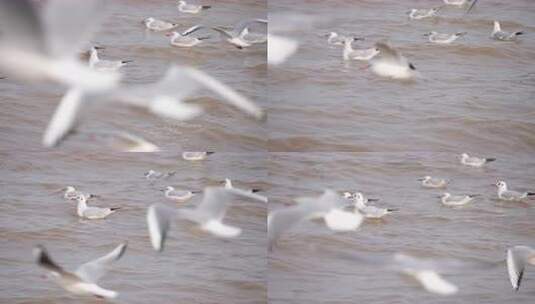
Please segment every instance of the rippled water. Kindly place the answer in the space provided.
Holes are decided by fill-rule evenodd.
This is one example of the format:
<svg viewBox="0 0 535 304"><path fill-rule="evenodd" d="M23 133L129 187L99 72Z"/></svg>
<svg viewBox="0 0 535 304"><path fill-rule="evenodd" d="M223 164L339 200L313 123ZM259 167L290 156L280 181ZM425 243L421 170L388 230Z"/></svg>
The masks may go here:
<svg viewBox="0 0 535 304"><path fill-rule="evenodd" d="M494 183L501 178L517 190L532 190L535 186L535 145L534 62L535 2L527 0L510 1L482 0L468 17L455 8L444 8L439 19L408 22L405 12L412 7L433 7L441 1L251 1L227 0L210 2L212 9L197 16L179 16L172 0L110 0L110 16L93 42L106 47L100 57L135 60L123 69L126 83L147 83L159 79L171 62L191 64L210 73L269 110L267 123L257 123L233 109L220 104L214 96L203 92L198 98L208 113L185 124L164 120L139 110L117 106L88 109L78 130L125 130L142 136L163 147L166 152L151 154L129 154L114 152L80 134L74 134L58 150L43 149L40 145L42 133L64 90L52 85L28 85L9 79L0 81L0 188L0 236L4 242L0 251L0 303L101 303L97 298L73 296L41 277L42 271L34 264L30 249L37 244L45 244L53 258L68 269L106 253L120 242L129 241L127 252L102 281L102 286L119 291L118 303L268 303L531 303L535 295L535 270L526 270L522 288L516 294L511 288L503 261L507 247L520 244L535 246L534 200L516 204L497 201ZM241 200L229 212L228 222L244 229L240 238L225 240L210 237L176 221L163 254L151 250L145 222L146 208L155 202L170 204L159 190L168 185L193 189L220 183L227 176L239 186L264 188L271 202L267 205ZM213 37L204 44L192 49L171 48L163 35L143 32L141 19L151 16L178 22L184 29L194 24L231 25L245 18L265 17L269 13L299 13L314 18L313 29L293 29L284 34L300 41L299 52L282 66L267 67L265 45L239 50ZM367 220L356 233L333 233L320 222L305 222L283 236L273 251L266 253L266 212L293 204L294 197L319 195L324 189L363 191L367 196L380 198L376 205L400 209L382 220ZM356 257L388 255L400 251L423 257L495 262L498 266L450 273L445 277L461 288L454 297L442 297L425 292L410 278L362 262ZM369 72L364 63L343 61L341 47L329 47L320 35L331 31L366 37L354 47L371 47L376 40L389 39L416 67L424 78L409 83L380 79ZM75 204L52 192L69 184L102 196L94 205L123 207L105 220L89 221L76 218ZM416 179L426 174L451 179L448 192L482 194L472 204L459 208L446 208L439 203L439 191L422 189ZM423 34L432 30L443 32L467 31L469 35L448 47L428 44ZM503 29L526 31L517 43L499 43L489 39L493 19L500 19ZM461 167L457 156L464 151L499 159L483 169ZM217 152L205 162L192 163L180 160L182 150L212 150ZM173 178L151 184L142 177L147 170L178 171ZM196 205L195 200L175 207Z"/></svg>

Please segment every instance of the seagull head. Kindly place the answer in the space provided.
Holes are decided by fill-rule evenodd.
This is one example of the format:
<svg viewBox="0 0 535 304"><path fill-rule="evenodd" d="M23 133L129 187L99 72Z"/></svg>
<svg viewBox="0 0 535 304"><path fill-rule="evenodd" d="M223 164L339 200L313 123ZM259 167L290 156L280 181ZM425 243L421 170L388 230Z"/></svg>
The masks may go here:
<svg viewBox="0 0 535 304"><path fill-rule="evenodd" d="M350 192L344 192L343 195L344 198L347 199L351 199L353 198L353 194Z"/></svg>
<svg viewBox="0 0 535 304"><path fill-rule="evenodd" d="M62 189L67 192L73 192L77 190L72 186L68 186Z"/></svg>
<svg viewBox="0 0 535 304"><path fill-rule="evenodd" d="M451 195L451 194L446 192L439 196L438 197L442 199L446 199L450 197Z"/></svg>
<svg viewBox="0 0 535 304"><path fill-rule="evenodd" d="M145 18L142 22L142 23L146 24L150 23L154 21L154 18L152 17L147 17L149 18Z"/></svg>
<svg viewBox="0 0 535 304"><path fill-rule="evenodd" d="M431 176L425 176L422 178L416 179L419 181L427 181L431 179Z"/></svg>
<svg viewBox="0 0 535 304"><path fill-rule="evenodd" d="M173 189L175 188L171 186L167 186L166 188L161 190L161 191L168 192L175 190Z"/></svg>
<svg viewBox="0 0 535 304"><path fill-rule="evenodd" d="M507 188L507 186L505 182L503 181L498 181L495 185L501 190L506 190Z"/></svg>

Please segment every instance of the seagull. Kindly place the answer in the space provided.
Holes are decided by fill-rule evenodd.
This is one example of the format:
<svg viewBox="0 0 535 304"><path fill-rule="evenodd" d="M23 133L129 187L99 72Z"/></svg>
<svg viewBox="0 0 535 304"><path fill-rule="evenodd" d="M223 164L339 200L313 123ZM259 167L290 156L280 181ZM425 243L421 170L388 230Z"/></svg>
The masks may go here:
<svg viewBox="0 0 535 304"><path fill-rule="evenodd" d="M472 157L467 154L468 153L463 153L461 156L461 164L468 166L477 167L483 167L486 163L495 161L497 159L495 158L484 158Z"/></svg>
<svg viewBox="0 0 535 304"><path fill-rule="evenodd" d="M170 43L172 46L181 47L191 47L195 46L199 44L204 40L208 39L210 37L195 37L187 36L177 32L172 32L165 35L170 38Z"/></svg>
<svg viewBox="0 0 535 304"><path fill-rule="evenodd" d="M101 47L94 46L90 49L89 66L93 69L104 72L113 72L118 70L122 67L133 61L131 60L114 61L108 60L103 60L99 59L97 49L104 49Z"/></svg>
<svg viewBox="0 0 535 304"><path fill-rule="evenodd" d="M178 5L177 7L179 11L183 13L196 14L202 11L202 10L211 8L211 6L207 5L201 5L189 4L185 2L187 1L178 1Z"/></svg>
<svg viewBox="0 0 535 304"><path fill-rule="evenodd" d="M507 184L503 181L499 181L495 184L498 188L498 192L497 192L499 200L510 201L520 201L528 197L529 196L535 196L535 192L520 192L509 190L508 191Z"/></svg>
<svg viewBox="0 0 535 304"><path fill-rule="evenodd" d="M426 188L445 188L447 185L448 181L444 179L438 178L434 178L430 176L426 176L417 180L420 181L421 181L422 186Z"/></svg>
<svg viewBox="0 0 535 304"><path fill-rule="evenodd" d="M361 192L357 192L353 194L352 199L354 203L356 210L367 218L380 218L397 210L398 209L386 208L380 208L373 206L368 206L367 203L370 200L365 198Z"/></svg>
<svg viewBox="0 0 535 304"><path fill-rule="evenodd" d="M82 90L96 92L113 88L118 85L121 75L117 73L103 73L89 68L77 58L77 53L90 38L92 33L100 22L103 10L104 0L89 0L80 2L52 0L39 5L30 0L19 0L15 1L1 0L0 5L0 28L4 29L0 38L0 70L13 77L28 81L47 81L70 87L76 87Z"/></svg>
<svg viewBox="0 0 535 304"><path fill-rule="evenodd" d="M165 197L171 200L177 201L180 202L184 202L189 200L194 196L199 193L201 192L199 191L179 190L175 190L175 188L171 186L167 186L166 189L161 190L165 192Z"/></svg>
<svg viewBox="0 0 535 304"><path fill-rule="evenodd" d="M469 3L472 0L443 0L446 5L459 6L463 6ZM478 0L474 0L475 3Z"/></svg>
<svg viewBox="0 0 535 304"><path fill-rule="evenodd" d="M292 39L286 37L270 34L268 34L268 40L267 61L269 65L279 65L283 63L296 52L299 46L298 42Z"/></svg>
<svg viewBox="0 0 535 304"><path fill-rule="evenodd" d="M344 192L343 195L344 198L349 200L354 201L357 196L361 197L362 202L365 204L366 204L369 202L374 202L379 201L379 199L373 198L368 198L364 196L361 192L357 192L353 193L349 192Z"/></svg>
<svg viewBox="0 0 535 304"><path fill-rule="evenodd" d="M239 189L250 193L255 197L256 200L268 203L268 198L264 196L255 193L260 192L260 189ZM224 187L224 188L229 189L230 189L234 188L232 182L229 178L225 178Z"/></svg>
<svg viewBox="0 0 535 304"><path fill-rule="evenodd" d="M502 41L512 41L516 40L517 36L521 35L524 33L521 31L511 33L503 31L502 32L500 24L498 21L494 21L494 26L493 30L491 34L491 38L495 40Z"/></svg>
<svg viewBox="0 0 535 304"><path fill-rule="evenodd" d="M339 34L335 32L329 32L331 33L324 35L328 37L327 42L330 45L344 45L344 42L346 38L350 38Z"/></svg>
<svg viewBox="0 0 535 304"><path fill-rule="evenodd" d="M440 196L442 204L448 206L460 206L465 205L472 201L475 197L480 196L478 195L459 195L453 196L449 193L444 193Z"/></svg>
<svg viewBox="0 0 535 304"><path fill-rule="evenodd" d="M415 77L417 74L416 69L413 64L408 61L400 52L393 48L388 43L380 42L375 45L381 55L370 61L372 71L379 76L397 79L409 79Z"/></svg>
<svg viewBox="0 0 535 304"><path fill-rule="evenodd" d="M426 18L435 17L440 9L442 8L440 7L436 8L426 9L411 9L408 13L409 15L409 19L414 20L418 20Z"/></svg>
<svg viewBox="0 0 535 304"><path fill-rule="evenodd" d="M83 194L78 197L77 213L79 217L89 219L103 219L111 214L117 212L115 211L121 208L107 208L93 207L89 207L86 202L87 202L87 197Z"/></svg>
<svg viewBox="0 0 535 304"><path fill-rule="evenodd" d="M367 61L379 54L379 49L377 48L361 49L354 50L351 45L352 41L361 40L363 40L360 38L345 38L344 42L344 46L343 55L344 60L360 60Z"/></svg>
<svg viewBox="0 0 535 304"><path fill-rule="evenodd" d="M464 36L468 33L466 32L458 32L454 34L443 34L433 31L425 34L423 35L428 37L429 42L437 44L450 44L459 38Z"/></svg>
<svg viewBox="0 0 535 304"><path fill-rule="evenodd" d="M362 223L363 217L359 212L349 212L342 210L346 204L345 199L332 190L325 190L321 196L317 197L304 197L296 198L297 205L273 211L268 214L268 231L269 249L273 246L283 233L304 220L323 218L328 228L334 231L356 231Z"/></svg>
<svg viewBox="0 0 535 304"><path fill-rule="evenodd" d="M107 255L81 265L73 272L68 272L54 262L48 254L44 246L38 245L33 249L33 253L36 260L37 265L49 271L48 277L54 280L59 286L72 293L79 295L93 295L102 298L115 298L119 295L115 291L104 289L96 284L102 276L104 276L114 262L120 259L126 250L127 243L122 243Z"/></svg>
<svg viewBox="0 0 535 304"><path fill-rule="evenodd" d="M174 23L156 19L152 17L148 17L143 20L143 24L145 25L146 29L156 32L167 31L175 28L179 25L176 23Z"/></svg>
<svg viewBox="0 0 535 304"><path fill-rule="evenodd" d="M189 67L171 66L160 80L155 83L134 85L122 87L99 94L90 94L74 87L68 90L62 99L47 127L43 139L43 146L52 147L56 146L71 132L78 122L78 116L82 113L81 109L84 103L109 102L114 101L137 107L145 108L152 113L165 118L180 120L188 120L200 115L203 111L201 107L193 104L188 104L182 101L202 87L206 88L218 94L225 101L257 119L262 121L266 119L266 114L262 109L229 87L201 71Z"/></svg>
<svg viewBox="0 0 535 304"><path fill-rule="evenodd" d="M151 169L151 170L148 171L144 173L144 177L148 180L154 181L155 180L163 178L167 178L175 175L176 173L176 171L172 171L164 173L157 171Z"/></svg>
<svg viewBox="0 0 535 304"><path fill-rule="evenodd" d="M182 155L182 157L184 160L193 161L205 160L208 156L215 153L216 152L183 152Z"/></svg>
<svg viewBox="0 0 535 304"><path fill-rule="evenodd" d="M212 27L212 29L220 33L225 37L226 41L230 43L240 49L251 46L251 45L260 42L254 41L246 40L245 37L248 33L248 28L251 24L258 23L267 25L267 20L263 19L252 19L250 20L246 20L239 23L234 26L231 30L225 29L221 27ZM262 43L266 41L261 42Z"/></svg>
<svg viewBox="0 0 535 304"><path fill-rule="evenodd" d="M78 198L84 194L76 189L76 188L72 186L68 186L58 191L65 191L64 196L65 199L72 200L78 200ZM98 196L97 195L89 194L85 195L89 198L93 198Z"/></svg>
<svg viewBox="0 0 535 304"><path fill-rule="evenodd" d="M523 276L526 264L535 265L535 249L527 246L515 246L507 249L507 267L510 281L512 285L513 289L518 290Z"/></svg>
<svg viewBox="0 0 535 304"><path fill-rule="evenodd" d="M149 234L153 248L158 251L162 251L164 247L164 243L169 229L171 221L175 215L179 218L198 224L200 229L218 237L227 238L237 237L242 233L240 228L227 225L222 222L229 204L234 198L245 198L256 199L251 193L236 188L228 189L221 187L208 187L204 189L201 203L195 209L188 209L184 208L176 210L159 203L151 205L148 209L147 214L147 219Z"/></svg>

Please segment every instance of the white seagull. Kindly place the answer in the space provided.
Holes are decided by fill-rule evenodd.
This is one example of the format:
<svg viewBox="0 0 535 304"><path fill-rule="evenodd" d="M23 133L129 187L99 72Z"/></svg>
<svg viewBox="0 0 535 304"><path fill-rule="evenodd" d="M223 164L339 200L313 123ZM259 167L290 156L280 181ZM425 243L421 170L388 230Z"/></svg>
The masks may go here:
<svg viewBox="0 0 535 304"><path fill-rule="evenodd" d="M354 203L356 210L367 218L381 218L386 215L399 210L390 208L381 208L373 206L367 206L367 202L371 200L365 198L361 192L357 192L353 194L352 199Z"/></svg>
<svg viewBox="0 0 535 304"><path fill-rule="evenodd" d="M98 0L76 1L50 0L38 5L36 1L26 0L1 0L0 5L0 27L2 31L0 38L0 70L16 78L29 81L49 81L71 87L76 87L85 91L99 91L106 90L116 87L120 79L120 74L114 73L104 73L91 69L81 62L77 57L78 50L83 48L100 22L104 1Z"/></svg>
<svg viewBox="0 0 535 304"><path fill-rule="evenodd" d="M283 63L296 52L300 44L295 40L286 37L270 34L268 34L268 40L267 61L269 65L279 65Z"/></svg>
<svg viewBox="0 0 535 304"><path fill-rule="evenodd" d="M167 31L175 28L179 25L176 23L174 23L156 19L152 17L148 17L143 20L143 24L145 25L146 29L156 32Z"/></svg>
<svg viewBox="0 0 535 304"><path fill-rule="evenodd" d="M393 48L388 43L380 42L375 45L381 54L370 61L370 70L379 76L384 77L398 79L409 79L418 75L413 64L408 61L400 52Z"/></svg>
<svg viewBox="0 0 535 304"><path fill-rule="evenodd" d="M483 167L486 163L495 161L497 159L495 158L481 158L473 156L469 156L466 152L461 155L461 164L468 166L475 167Z"/></svg>
<svg viewBox="0 0 535 304"><path fill-rule="evenodd" d="M171 222L175 215L179 218L198 224L200 229L218 237L227 238L236 237L241 234L241 229L237 227L227 225L222 222L225 216L228 206L234 198L245 198L256 199L251 193L236 188L228 189L221 187L208 187L204 189L202 200L196 208L192 209L188 209L184 208L175 210L162 204L154 204L149 207L147 213L147 222L151 243L154 249L161 252L164 248L164 244Z"/></svg>
<svg viewBox="0 0 535 304"><path fill-rule="evenodd" d="M215 153L216 152L183 152L182 154L182 158L185 160L192 161L196 161L203 160L207 159L208 156Z"/></svg>
<svg viewBox="0 0 535 304"><path fill-rule="evenodd" d="M362 222L363 216L357 212L349 212L343 210L347 201L333 190L325 190L321 196L317 197L304 197L296 198L297 205L272 211L268 216L268 233L269 249L273 246L283 233L302 221L323 218L328 228L334 231L356 231Z"/></svg>
<svg viewBox="0 0 535 304"><path fill-rule="evenodd" d="M439 7L440 8L422 9L412 9L408 12L409 16L409 19L416 20L418 20L426 18L435 17L441 8Z"/></svg>
<svg viewBox="0 0 535 304"><path fill-rule="evenodd" d="M57 192L61 191L65 191L63 196L65 199L72 200L78 200L78 199L80 196L85 195L89 198L97 197L97 195L89 194L84 194L76 189L76 188L72 186L68 186L64 188L63 188Z"/></svg>
<svg viewBox="0 0 535 304"><path fill-rule="evenodd" d="M379 54L379 48L360 49L356 49L356 50L352 48L352 41L363 40L360 38L345 38L344 43L343 56L344 60L358 60L367 61Z"/></svg>
<svg viewBox="0 0 535 304"><path fill-rule="evenodd" d="M535 265L535 249L527 246L515 246L507 249L507 267L510 281L512 285L513 289L518 290L519 289L524 272L526 264Z"/></svg>
<svg viewBox="0 0 535 304"><path fill-rule="evenodd" d="M68 272L54 262L48 254L44 246L39 245L34 248L33 252L37 265L49 271L48 277L55 281L59 286L72 293L79 295L92 295L103 298L115 298L119 295L117 292L103 288L97 285L97 282L104 276L115 261L119 260L126 250L127 244L122 243L107 255L81 265L73 272Z"/></svg>
<svg viewBox="0 0 535 304"><path fill-rule="evenodd" d="M257 194L257 192L260 192L260 189L239 189L250 193L256 198L256 199L263 202L268 203L268 198L264 196ZM224 186L226 189L230 189L234 188L231 179L227 178L225 178Z"/></svg>
<svg viewBox="0 0 535 304"><path fill-rule="evenodd" d="M444 179L440 178L434 178L430 176L426 176L417 180L420 181L421 181L421 185L426 188L445 188L447 185L448 181Z"/></svg>
<svg viewBox="0 0 535 304"><path fill-rule="evenodd" d="M177 7L179 11L183 13L196 14L202 11L203 10L211 8L211 6L207 5L203 5L189 4L185 1L181 0L182 1L178 1L178 5Z"/></svg>
<svg viewBox="0 0 535 304"><path fill-rule="evenodd" d="M243 21L237 24L230 30L220 27L212 27L212 29L220 33L225 37L226 41L230 43L240 49L250 46L257 43L264 43L266 39L258 41L257 39L253 40L247 40L245 36L249 34L248 27L255 23L262 24L267 24L268 21L264 19L252 19Z"/></svg>
<svg viewBox="0 0 535 304"><path fill-rule="evenodd" d="M450 44L459 38L464 36L468 33L466 32L459 32L452 34L447 34L439 33L435 31L430 32L423 35L428 37L429 42L437 44Z"/></svg>
<svg viewBox="0 0 535 304"><path fill-rule="evenodd" d="M83 195L78 196L77 202L78 200L77 209L77 215L82 218L91 219L103 219L111 214L116 212L119 208L109 208L91 207L87 205L87 196Z"/></svg>
<svg viewBox="0 0 535 304"><path fill-rule="evenodd" d="M498 197L500 200L509 201L520 201L528 197L529 196L535 196L535 192L519 192L511 190L508 190L507 185L504 181L499 181L495 184L498 188L497 193Z"/></svg>
<svg viewBox="0 0 535 304"><path fill-rule="evenodd" d="M152 181L163 178L167 178L175 175L176 173L176 171L172 171L164 173L162 172L156 171L151 169L151 170L148 171L144 173L144 177L148 180Z"/></svg>
<svg viewBox="0 0 535 304"><path fill-rule="evenodd" d="M442 204L448 206L460 206L465 205L469 203L474 200L475 196L476 197L480 195L456 195L454 196L449 193L443 193L440 197Z"/></svg>
<svg viewBox="0 0 535 304"><path fill-rule="evenodd" d="M175 31L173 32L165 34L167 35L165 36L170 37L170 43L172 46L181 47L192 47L202 43L202 40L205 40L209 38L208 36L204 37L194 37L185 35Z"/></svg>
<svg viewBox="0 0 535 304"><path fill-rule="evenodd" d="M495 40L502 41L512 41L516 40L517 36L521 35L524 33L521 31L513 32L511 33L503 31L502 32L500 24L498 21L494 21L494 26L493 30L491 34L491 38Z"/></svg>
<svg viewBox="0 0 535 304"><path fill-rule="evenodd" d="M175 190L175 188L171 186L167 186L165 190L164 188L163 190L165 194L165 197L171 200L179 202L184 202L189 200L194 196L199 193L201 192L199 191L179 190Z"/></svg>
<svg viewBox="0 0 535 304"><path fill-rule="evenodd" d="M118 70L122 67L133 61L131 60L103 60L99 59L97 49L104 49L101 47L93 46L90 50L89 67L99 71L106 72L113 72Z"/></svg>

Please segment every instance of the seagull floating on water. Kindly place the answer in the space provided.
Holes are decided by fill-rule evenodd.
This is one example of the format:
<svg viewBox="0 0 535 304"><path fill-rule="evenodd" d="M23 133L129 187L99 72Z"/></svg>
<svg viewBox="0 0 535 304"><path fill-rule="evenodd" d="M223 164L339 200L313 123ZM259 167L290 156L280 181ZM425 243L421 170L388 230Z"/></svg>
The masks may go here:
<svg viewBox="0 0 535 304"><path fill-rule="evenodd" d="M507 267L510 281L514 290L519 290L525 268L527 264L535 266L535 249L528 246L515 246L508 249L507 252Z"/></svg>
<svg viewBox="0 0 535 304"><path fill-rule="evenodd" d="M149 234L153 248L158 251L163 251L164 244L171 222L175 215L179 218L198 224L200 229L218 237L229 238L236 237L242 233L240 228L227 225L222 222L225 216L228 206L233 199L238 198L244 198L257 199L252 193L233 188L229 189L221 187L208 187L203 190L203 195L202 200L196 208L192 209L188 209L184 208L176 210L159 203L151 205L148 209L147 214L147 219Z"/></svg>
<svg viewBox="0 0 535 304"><path fill-rule="evenodd" d="M511 190L508 190L507 185L504 181L499 181L495 184L498 188L498 189L497 193L500 200L509 201L521 201L529 197L530 196L535 196L535 192L519 192Z"/></svg>
<svg viewBox="0 0 535 304"><path fill-rule="evenodd" d="M474 198L480 195L452 195L449 193L444 193L440 196L442 204L448 206L460 206L465 205L476 199Z"/></svg>
<svg viewBox="0 0 535 304"><path fill-rule="evenodd" d="M87 201L88 197L82 194L78 197L77 202L78 200L77 209L77 213L79 217L89 219L103 219L111 214L116 212L119 208L109 208L91 207L87 205Z"/></svg>
<svg viewBox="0 0 535 304"><path fill-rule="evenodd" d="M444 179L440 178L434 178L430 176L426 176L417 180L420 181L421 181L422 186L426 188L445 188L447 185L448 181Z"/></svg>
<svg viewBox="0 0 535 304"><path fill-rule="evenodd" d="M178 5L177 7L179 11L183 13L196 14L202 11L203 10L211 8L211 6L207 5L203 5L189 4L185 1L181 1L178 1Z"/></svg>
<svg viewBox="0 0 535 304"><path fill-rule="evenodd" d="M118 70L122 67L133 61L131 60L121 60L117 61L107 60L103 60L99 59L98 54L98 49L104 49L101 47L97 47L95 46L90 49L89 66L90 67L96 70L104 72L113 72Z"/></svg>
<svg viewBox="0 0 535 304"><path fill-rule="evenodd" d="M176 32L172 32L165 35L170 38L170 43L172 46L181 47L192 47L202 43L202 40L205 40L210 38L208 36L202 37L195 37L189 36Z"/></svg>
<svg viewBox="0 0 535 304"><path fill-rule="evenodd" d="M467 153L463 153L461 156L461 164L474 167L483 167L486 163L495 161L497 159L495 158L482 158L471 156L470 157Z"/></svg>
<svg viewBox="0 0 535 304"><path fill-rule="evenodd" d="M360 49L356 49L356 50L352 48L352 41L363 40L360 38L345 38L344 43L343 56L344 60L359 60L366 61L371 59L380 53L378 48Z"/></svg>
<svg viewBox="0 0 535 304"><path fill-rule="evenodd" d="M246 35L249 34L248 27L255 23L262 24L267 24L268 21L264 19L253 19L243 21L235 25L231 30L225 29L221 27L212 27L212 29L220 33L225 37L226 41L230 43L240 49L247 47L249 47L254 44L261 43L265 43L267 39L260 39L250 40L246 39Z"/></svg>
<svg viewBox="0 0 535 304"><path fill-rule="evenodd" d="M323 218L328 228L335 231L354 231L358 229L362 222L363 216L359 213L343 211L347 201L333 190L325 190L321 196L317 197L301 197L294 200L298 203L293 206L280 209L270 212L268 216L268 239L270 249L275 244L282 234L302 221Z"/></svg>
<svg viewBox="0 0 535 304"><path fill-rule="evenodd" d="M441 8L439 7L440 8L422 9L412 9L408 12L409 16L409 19L416 20L418 20L426 18L435 17Z"/></svg>
<svg viewBox="0 0 535 304"><path fill-rule="evenodd" d="M53 261L48 254L44 246L39 245L34 248L33 252L37 265L49 271L48 277L55 281L61 287L74 294L81 295L92 295L103 298L116 298L119 293L101 287L96 284L106 273L114 262L120 259L126 250L127 244L122 243L107 255L81 265L73 272L69 272L65 270Z"/></svg>
<svg viewBox="0 0 535 304"><path fill-rule="evenodd" d="M444 34L433 31L425 34L423 35L428 37L429 42L437 44L450 44L459 38L464 36L468 33L466 32L458 32L454 34Z"/></svg>
<svg viewBox="0 0 535 304"><path fill-rule="evenodd" d="M184 160L193 161L205 160L208 156L215 153L216 152L183 152L182 155L182 157Z"/></svg>
<svg viewBox="0 0 535 304"><path fill-rule="evenodd" d="M175 190L175 188L171 186L167 186L165 190L161 190L165 192L165 197L171 200L180 202L184 202L189 200L194 196L199 193L201 192L199 191L179 190Z"/></svg>
<svg viewBox="0 0 535 304"><path fill-rule="evenodd" d="M494 26L493 30L491 34L491 38L495 40L502 41L513 41L517 39L517 36L521 35L524 33L521 31L513 32L511 33L503 31L502 32L500 24L498 21L494 21Z"/></svg>
<svg viewBox="0 0 535 304"><path fill-rule="evenodd" d="M57 192L61 191L65 191L63 196L65 199L72 200L78 200L79 197L83 195L85 195L89 198L93 198L98 196L97 195L89 194L84 194L76 189L75 187L71 186L66 186L68 187L63 188Z"/></svg>
<svg viewBox="0 0 535 304"><path fill-rule="evenodd" d="M177 25L179 24L156 19L152 17L148 17L143 20L143 24L145 25L146 29L156 32L167 31L175 28L179 26Z"/></svg>
<svg viewBox="0 0 535 304"><path fill-rule="evenodd" d="M370 67L371 71L378 75L378 76L396 79L409 79L418 75L413 64L408 61L400 52L393 48L389 44L382 42L378 42L375 47L379 50L380 55L374 58L370 62L371 66Z"/></svg>
<svg viewBox="0 0 535 304"><path fill-rule="evenodd" d="M344 42L346 38L350 38L351 39L350 37L347 37L339 34L335 32L330 32L330 33L325 35L328 37L327 42L330 45L344 45Z"/></svg>
<svg viewBox="0 0 535 304"><path fill-rule="evenodd" d="M367 203L370 199L365 198L361 192L355 192L351 198L354 202L356 210L367 218L381 218L386 215L396 211L399 209L387 208L381 208L373 206L368 206Z"/></svg>

